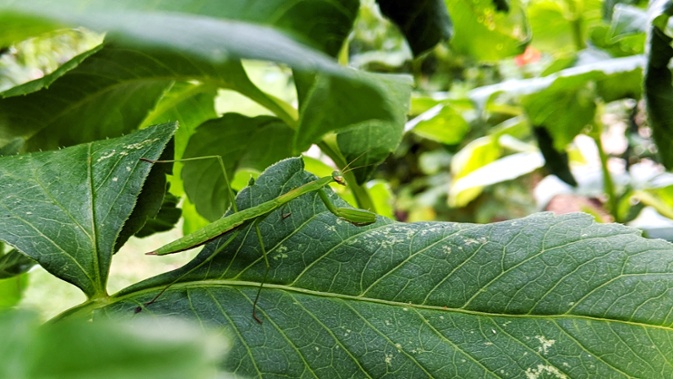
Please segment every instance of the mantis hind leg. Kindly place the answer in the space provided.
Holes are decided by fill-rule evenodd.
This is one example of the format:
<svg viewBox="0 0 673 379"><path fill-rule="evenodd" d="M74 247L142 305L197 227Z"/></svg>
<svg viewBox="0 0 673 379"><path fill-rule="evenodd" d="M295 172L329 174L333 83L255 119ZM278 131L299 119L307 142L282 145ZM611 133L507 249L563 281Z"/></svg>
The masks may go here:
<svg viewBox="0 0 673 379"><path fill-rule="evenodd" d="M267 279L270 270L270 266L262 236L259 227L259 223L262 218L258 218L258 219L254 221L254 225L262 253L266 268L264 276L257 291L253 304L252 316L254 320L260 324L263 322L258 317L256 313L257 305L263 286Z"/></svg>

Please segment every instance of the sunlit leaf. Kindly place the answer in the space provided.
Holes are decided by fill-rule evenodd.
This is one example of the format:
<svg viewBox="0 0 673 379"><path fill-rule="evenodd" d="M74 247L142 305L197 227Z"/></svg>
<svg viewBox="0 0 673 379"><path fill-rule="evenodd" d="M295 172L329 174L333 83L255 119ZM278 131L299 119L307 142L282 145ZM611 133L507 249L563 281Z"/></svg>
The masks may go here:
<svg viewBox="0 0 673 379"><path fill-rule="evenodd" d="M512 1L508 11L502 11L490 1L471 0L467 1L459 0L445 0L454 24L454 36L450 44L458 51L483 61L493 61L523 53L526 45L531 37L523 6L520 1Z"/></svg>

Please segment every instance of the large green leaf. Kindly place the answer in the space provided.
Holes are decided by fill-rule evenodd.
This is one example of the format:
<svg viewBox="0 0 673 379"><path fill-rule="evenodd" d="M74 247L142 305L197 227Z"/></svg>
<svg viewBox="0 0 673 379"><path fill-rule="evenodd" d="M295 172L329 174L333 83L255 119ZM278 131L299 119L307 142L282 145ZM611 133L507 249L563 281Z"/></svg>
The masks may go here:
<svg viewBox="0 0 673 379"><path fill-rule="evenodd" d="M489 1L471 0L445 0L454 25L454 34L451 44L458 52L469 55L478 60L487 61L494 61L522 53L531 36L523 6L520 0L512 1L507 11L500 10L498 6Z"/></svg>
<svg viewBox="0 0 673 379"><path fill-rule="evenodd" d="M24 273L24 274L14 276L10 278L0 279L0 310L16 307L19 304L28 285L28 275Z"/></svg>
<svg viewBox="0 0 673 379"><path fill-rule="evenodd" d="M671 45L673 39L665 33L669 18L673 13L673 1L660 1L651 2L649 12L651 25L648 33L647 44L647 63L644 82L644 94L651 126L654 138L659 148L662 163L668 170L673 169L673 151L670 147L673 143L673 115L671 111L673 104L673 91L672 76L668 66L673 55L673 49Z"/></svg>
<svg viewBox="0 0 673 379"><path fill-rule="evenodd" d="M63 3L56 4L30 1L14 2L8 0L0 4L0 20L9 23L16 17L22 22L30 16L36 24L46 19L73 25L83 25L97 31L108 32L107 40L113 43L63 75L48 89L27 97L7 99L0 104L0 138L8 139L18 136L30 140L25 149L52 148L121 134L135 128L153 115L150 111L173 81L196 80L216 87L233 89L269 108L291 127L297 127L297 119L276 100L262 92L249 81L237 59L244 58L267 60L286 64L298 70L323 73L329 88L328 103L333 105L351 97L366 105L366 115L359 112L340 112L355 114L357 122L395 118L395 130L402 128L397 113L405 108L406 98L399 104L397 95L409 91L409 82L401 92L391 90L395 80L358 72L341 66L328 56L301 43L305 37L315 33L319 45L330 51L327 45L341 42L352 23L354 1L341 2L316 0L295 4L291 1L258 2L248 6L247 2L234 2L231 10L213 1L177 6L169 1L137 6L136 2L70 1L72 11ZM331 130L348 128L352 123L329 123L315 131L302 121L295 151L301 151ZM305 12L319 12L311 15L310 20L323 20L326 16L331 29L306 30ZM260 25L263 21L274 26L276 21L288 28L292 25L305 32L284 34L276 29ZM324 113L325 108L302 108L302 120L315 120L311 112ZM397 134L385 134L391 136L383 150L389 150L390 141L398 141ZM274 9L273 4L284 4ZM334 18L334 12L343 16Z"/></svg>
<svg viewBox="0 0 673 379"><path fill-rule="evenodd" d="M0 195L0 238L36 261L49 272L79 287L88 297L100 297L106 294L106 283L111 260L117 238L134 210L136 201L153 166L139 158L158 159L176 128L175 124L166 124L146 129L124 137L75 146L62 150L5 157L0 158L0 187L6 190ZM137 217L147 216L140 213Z"/></svg>
<svg viewBox="0 0 673 379"><path fill-rule="evenodd" d="M615 224L595 224L590 216L582 214L559 216L545 213L510 221L485 225L446 223L400 223L381 218L374 224L359 228L334 217L313 193L294 200L259 224L272 267L257 307L264 324L258 325L251 317L252 304L265 271L255 231L245 227L228 243L232 234L211 242L188 266L125 289L96 314L135 317L138 306L142 314L172 314L198 319L201 323L226 326L236 340L225 366L243 376L271 375L332 377L349 376L381 377L392 373L399 377L514 377L554 375L558 377L671 377L673 370L667 353L672 350L673 246L665 241L643 239L636 230ZM274 164L237 198L241 209L275 197L311 179L297 158ZM72 313L87 312L99 306L89 302Z"/></svg>
<svg viewBox="0 0 673 379"><path fill-rule="evenodd" d="M54 378L84 379L89 378L119 379L146 378L214 378L218 371L217 365L228 348L227 340L219 334L199 329L190 324L173 319L137 319L121 323L108 320L94 324L80 320L41 326L34 314L23 312L0 312L0 334L4 337L0 349L0 377L41 379Z"/></svg>
<svg viewBox="0 0 673 379"><path fill-rule="evenodd" d="M413 52L417 56L432 48L443 39L450 39L452 34L452 24L445 4L443 0L408 1L385 0L377 0L378 5L383 15L395 22L403 33Z"/></svg>
<svg viewBox="0 0 673 379"><path fill-rule="evenodd" d="M286 32L299 40L331 55L337 55L343 41L347 37L358 9L359 2L355 0L269 0L258 2L252 2L245 0L228 0L226 6L216 0L193 2L156 1L148 2L125 0L111 2L103 0L84 1L80 0L48 1L4 0L0 4L0 9L4 8L4 12L0 12L0 22L3 26L3 34L0 38L0 43L12 43L26 38L40 32L58 27L60 23L85 23L93 29L110 24L118 25L127 24L130 30L138 30L145 26L149 32L156 26L153 22L162 17L170 18L174 15L180 13L191 16L195 19L201 16L231 20L237 20L260 25L267 25ZM195 30L185 29L180 33L175 35L179 40L186 41L188 33ZM173 33L178 30L167 25L165 33ZM134 27L130 24L137 21L137 17L146 19ZM245 39L255 39L260 36L247 36L237 34ZM142 39L152 39L149 33L143 33ZM35 29L26 28L27 24Z"/></svg>

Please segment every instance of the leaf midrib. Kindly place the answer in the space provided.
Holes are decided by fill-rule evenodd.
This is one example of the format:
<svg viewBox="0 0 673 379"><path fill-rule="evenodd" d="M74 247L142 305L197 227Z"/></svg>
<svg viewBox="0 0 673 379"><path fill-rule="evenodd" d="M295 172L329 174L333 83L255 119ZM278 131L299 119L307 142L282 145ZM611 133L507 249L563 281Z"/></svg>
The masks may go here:
<svg viewBox="0 0 673 379"><path fill-rule="evenodd" d="M554 314L515 314L497 313L432 305L425 305L345 294L324 292L297 287L292 287L284 284L264 283L261 296L263 299L264 293L272 289L287 292L326 298L332 298L347 301L359 301L403 308L411 308L418 310L450 312L483 317L499 317L521 319L543 319L547 320L556 319L582 320L598 322L607 322L644 328L660 329L669 332L673 332L673 326L668 326L632 321L577 314L562 313ZM260 282L225 279L208 279L172 284L163 295L178 290L187 290L192 289L207 290L220 287L234 288L239 287L248 287L258 290ZM121 296L111 295L110 303L119 302L126 300L133 300L146 294L154 294L167 286L159 285L125 294Z"/></svg>

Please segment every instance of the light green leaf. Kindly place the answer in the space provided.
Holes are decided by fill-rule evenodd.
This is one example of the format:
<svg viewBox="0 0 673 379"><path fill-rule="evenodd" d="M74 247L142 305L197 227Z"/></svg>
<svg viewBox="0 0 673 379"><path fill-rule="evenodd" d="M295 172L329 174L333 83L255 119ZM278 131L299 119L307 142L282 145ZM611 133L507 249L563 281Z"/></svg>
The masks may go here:
<svg viewBox="0 0 673 379"><path fill-rule="evenodd" d="M153 166L147 162L141 162L139 158L158 159L175 129L175 124L152 127L121 138L91 143L56 151L11 156L0 158L0 187L6 189L0 196L0 238L33 259L54 275L77 286L89 297L105 296L107 276L118 235L134 210L136 201Z"/></svg>
<svg viewBox="0 0 673 379"><path fill-rule="evenodd" d="M29 378L33 379L64 378L74 379L97 378L111 379L116 378L138 379L143 378L214 378L218 373L218 365L228 348L228 344L221 334L198 328L191 324L174 319L162 318L128 320L123 323L103 320L92 323L80 320L76 320L40 326L35 316L24 312L0 312L0 333L3 337L3 342L0 346L0 378Z"/></svg>
<svg viewBox="0 0 673 379"><path fill-rule="evenodd" d="M5 309L15 307L21 301L24 292L28 285L28 275L24 273L10 277L0 279L0 312Z"/></svg>
<svg viewBox="0 0 673 379"><path fill-rule="evenodd" d="M545 0L531 1L526 10L534 38L531 41L532 46L541 51L562 55L583 49L588 36L587 33L602 22L602 0L579 0L567 1Z"/></svg>
<svg viewBox="0 0 673 379"><path fill-rule="evenodd" d="M508 80L497 84L480 87L469 92L469 96L481 109L494 96L501 93L517 96L533 95L549 88L557 82L565 82L556 85L560 87L579 87L584 84L595 84L600 95L604 96L609 101L626 96L637 98L641 90L640 78L642 78L642 69L645 64L644 56L633 56L630 57L596 60L559 71L553 74L537 78L518 80ZM620 92L611 92L610 89L618 89Z"/></svg>
<svg viewBox="0 0 673 379"><path fill-rule="evenodd" d="M494 136L487 136L473 140L461 149L454 157L451 161L451 168L452 180L449 189L449 205L453 207L462 207L466 205L471 201L481 194L483 187L479 186L471 186L463 187L459 186L460 179L481 168L497 160L502 155L502 149L498 142L498 138Z"/></svg>
<svg viewBox="0 0 673 379"><path fill-rule="evenodd" d="M495 5L490 1L468 0L445 0L454 25L454 35L451 44L458 52L469 55L480 61L494 61L522 53L531 36L522 4L518 1L512 1L508 11L497 10Z"/></svg>
<svg viewBox="0 0 673 379"><path fill-rule="evenodd" d="M623 38L627 35L642 33L647 32L648 19L647 12L640 8L626 4L615 4L611 21L610 34L612 38L617 39Z"/></svg>
<svg viewBox="0 0 673 379"><path fill-rule="evenodd" d="M462 114L450 105L441 104L436 106L425 112L415 119L410 121L407 125L413 127L412 132L422 137L446 144L451 145L460 143L465 135L470 129L470 125L465 119Z"/></svg>
<svg viewBox="0 0 673 379"><path fill-rule="evenodd" d="M272 266L257 307L264 324L257 324L251 317L252 305L265 271L255 231L245 226L226 247L231 234L212 242L187 266L123 290L97 314L133 317L138 306L143 314L181 315L228 327L237 338L224 366L246 376L269 375L301 376L309 371L318 377L347 376L381 377L390 372L402 377L508 376L515 377L553 373L567 377L670 377L673 371L667 352L672 350L673 332L670 310L673 306L673 246L665 241L643 239L636 230L615 224L596 224L588 214L557 216L547 213L510 221L484 225L448 223L398 223L383 218L364 228L338 221L312 193L289 202L287 207L270 215L259 224ZM297 158L275 164L237 197L241 209L277 196L311 179ZM101 306L88 303L72 313L85 312Z"/></svg>

